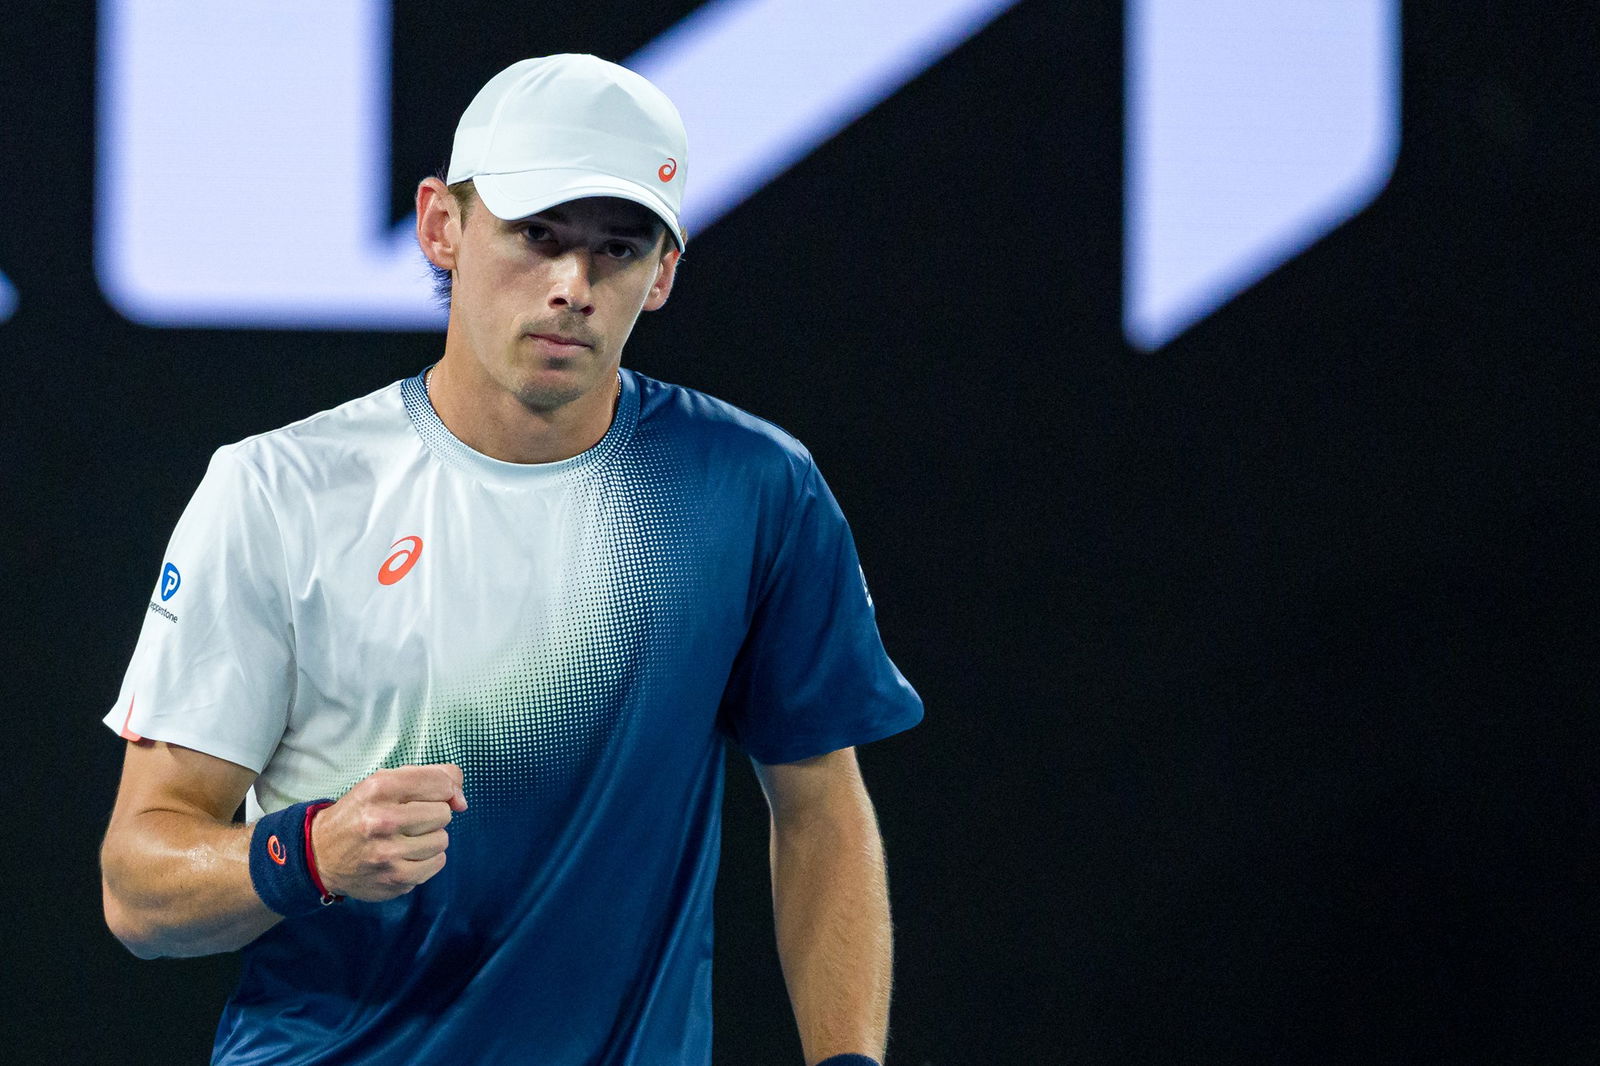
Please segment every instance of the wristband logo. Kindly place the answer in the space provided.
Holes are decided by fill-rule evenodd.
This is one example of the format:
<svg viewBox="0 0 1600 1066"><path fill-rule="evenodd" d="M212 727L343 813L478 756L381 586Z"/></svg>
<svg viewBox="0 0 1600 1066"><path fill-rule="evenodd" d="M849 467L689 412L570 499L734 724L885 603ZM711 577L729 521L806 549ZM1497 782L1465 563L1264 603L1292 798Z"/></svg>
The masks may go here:
<svg viewBox="0 0 1600 1066"><path fill-rule="evenodd" d="M164 567L161 577L160 586L160 597L163 602L170 600L177 590L181 582L181 575L177 568L171 563L167 562Z"/></svg>
<svg viewBox="0 0 1600 1066"><path fill-rule="evenodd" d="M276 834L269 836L266 845L269 857L277 864L281 866L286 864L287 853L284 845Z"/></svg>
<svg viewBox="0 0 1600 1066"><path fill-rule="evenodd" d="M391 553L381 565L377 575L379 583L386 586L395 584L406 576L419 559L423 546L422 538L413 535L405 537L391 545Z"/></svg>

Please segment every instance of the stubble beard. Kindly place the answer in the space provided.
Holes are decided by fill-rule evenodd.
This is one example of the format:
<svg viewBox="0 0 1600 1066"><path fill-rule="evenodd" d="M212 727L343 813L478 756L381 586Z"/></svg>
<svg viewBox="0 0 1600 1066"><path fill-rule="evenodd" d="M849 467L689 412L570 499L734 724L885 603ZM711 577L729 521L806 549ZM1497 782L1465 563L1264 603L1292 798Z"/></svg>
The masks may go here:
<svg viewBox="0 0 1600 1066"><path fill-rule="evenodd" d="M543 386L530 383L526 383L517 389L515 394L520 404L531 413L548 414L564 407L583 396L586 390L576 387Z"/></svg>
<svg viewBox="0 0 1600 1066"><path fill-rule="evenodd" d="M564 377L554 382L542 381L537 377L520 381L513 392L520 404L530 413L548 415L565 407L593 392L611 387L615 380L615 374L605 374L601 372L598 380L591 379L588 374L577 377ZM592 357L592 350L585 355Z"/></svg>

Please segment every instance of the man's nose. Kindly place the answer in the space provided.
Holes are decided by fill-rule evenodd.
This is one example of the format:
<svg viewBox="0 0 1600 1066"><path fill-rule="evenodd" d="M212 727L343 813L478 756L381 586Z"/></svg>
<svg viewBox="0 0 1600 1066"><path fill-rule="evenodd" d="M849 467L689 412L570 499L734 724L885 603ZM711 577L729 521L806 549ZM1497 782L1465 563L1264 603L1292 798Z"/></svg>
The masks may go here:
<svg viewBox="0 0 1600 1066"><path fill-rule="evenodd" d="M590 284L591 256L586 249L570 249L557 257L552 264L552 282L549 297L549 304L553 309L575 311L586 316L594 312Z"/></svg>

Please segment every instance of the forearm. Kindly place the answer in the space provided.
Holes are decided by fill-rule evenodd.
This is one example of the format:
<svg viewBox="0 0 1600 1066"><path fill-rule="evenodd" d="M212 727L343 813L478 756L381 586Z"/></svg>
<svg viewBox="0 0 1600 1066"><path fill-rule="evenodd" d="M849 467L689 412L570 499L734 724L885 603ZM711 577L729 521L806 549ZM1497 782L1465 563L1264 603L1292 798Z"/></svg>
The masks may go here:
<svg viewBox="0 0 1600 1066"><path fill-rule="evenodd" d="M835 1054L853 1052L884 1058L892 973L892 939L883 848L871 803L863 790L833 810L773 821L772 856L774 903L779 953L807 1064Z"/></svg>
<svg viewBox="0 0 1600 1066"><path fill-rule="evenodd" d="M161 956L195 956L235 950L254 940L281 918L263 904L252 886L247 855L252 832L248 826L219 822L206 816L169 810L147 810L113 823L102 849L102 881L106 920L113 933L136 955L146 958Z"/></svg>

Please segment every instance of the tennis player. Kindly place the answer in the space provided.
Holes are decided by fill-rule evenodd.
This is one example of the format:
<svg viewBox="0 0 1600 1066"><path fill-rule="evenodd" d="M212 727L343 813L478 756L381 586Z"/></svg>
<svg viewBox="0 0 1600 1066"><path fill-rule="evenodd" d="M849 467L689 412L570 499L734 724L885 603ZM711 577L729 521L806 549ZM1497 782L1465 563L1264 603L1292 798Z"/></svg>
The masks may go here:
<svg viewBox="0 0 1600 1066"><path fill-rule="evenodd" d="M242 977L219 1022L212 1062L235 1064L709 1064L713 907L726 741L748 752L769 802L777 944L807 1064L860 1065L883 1059L891 978L890 921L881 841L853 749L919 722L922 704L884 652L848 526L808 452L783 430L714 398L621 368L620 355L640 313L667 302L685 242L679 215L689 164L684 129L673 105L640 75L587 55L521 61L489 80L460 120L446 177L417 188L417 238L426 257L448 280L450 307L443 356L423 372L333 409L218 450L175 530L121 693L104 721L127 740L124 771L101 857L107 925L139 957L243 951Z"/></svg>

